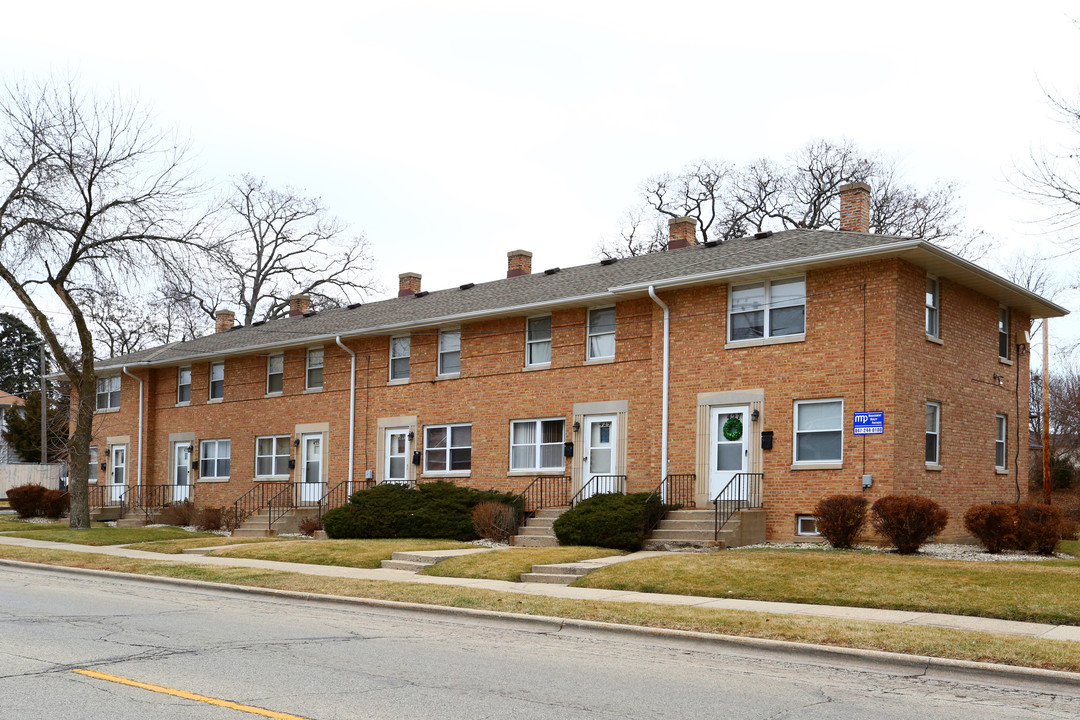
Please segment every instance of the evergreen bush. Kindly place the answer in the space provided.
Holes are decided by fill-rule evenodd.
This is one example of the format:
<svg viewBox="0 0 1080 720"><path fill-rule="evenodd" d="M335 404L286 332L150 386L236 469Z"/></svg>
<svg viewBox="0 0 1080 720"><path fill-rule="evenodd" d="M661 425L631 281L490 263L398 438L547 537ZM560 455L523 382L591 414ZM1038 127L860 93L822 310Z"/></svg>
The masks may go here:
<svg viewBox="0 0 1080 720"><path fill-rule="evenodd" d="M621 494L616 492L595 495L580 502L573 508L562 514L554 523L555 534L561 545L585 545L631 551L641 550L648 521L664 509L655 495L650 502L650 493Z"/></svg>

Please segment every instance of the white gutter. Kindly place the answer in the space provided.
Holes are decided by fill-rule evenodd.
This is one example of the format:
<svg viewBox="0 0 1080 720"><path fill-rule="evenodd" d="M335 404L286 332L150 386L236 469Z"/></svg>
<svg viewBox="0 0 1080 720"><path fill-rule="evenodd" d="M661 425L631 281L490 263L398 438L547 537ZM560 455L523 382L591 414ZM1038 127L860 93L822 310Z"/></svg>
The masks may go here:
<svg viewBox="0 0 1080 720"><path fill-rule="evenodd" d="M144 450L143 421L144 414L143 409L143 380L128 371L128 365L123 365L122 370L123 374L127 375L138 382L139 386L138 434L138 441L139 447L137 467L137 482L136 486L137 490L137 500L141 500L142 471Z"/></svg>
<svg viewBox="0 0 1080 720"><path fill-rule="evenodd" d="M336 344L350 354L350 403L349 426L349 453L348 476L347 494L351 497L353 490L355 444L355 417L356 363L356 354L343 344L339 334L335 339Z"/></svg>
<svg viewBox="0 0 1080 720"><path fill-rule="evenodd" d="M666 479L668 462L669 388L669 345L670 335L669 331L670 315L670 309L655 293L654 288L651 284L648 288L649 297L663 309L664 317L663 342L662 432L661 445L661 480Z"/></svg>

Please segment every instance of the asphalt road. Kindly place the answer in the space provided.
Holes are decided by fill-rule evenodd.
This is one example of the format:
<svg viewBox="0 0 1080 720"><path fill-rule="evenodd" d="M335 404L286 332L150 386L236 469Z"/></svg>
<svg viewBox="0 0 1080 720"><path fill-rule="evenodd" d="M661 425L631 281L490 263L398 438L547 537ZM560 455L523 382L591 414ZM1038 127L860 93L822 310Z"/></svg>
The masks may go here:
<svg viewBox="0 0 1080 720"><path fill-rule="evenodd" d="M258 717L248 713L162 692L171 689L310 719L381 718L717 718L884 719L1080 718L1080 690L1051 694L846 667L827 667L799 658L758 656L737 646L527 626L499 621L316 602L0 567L0 719L50 718L169 719ZM75 672L90 670L159 687L136 687Z"/></svg>

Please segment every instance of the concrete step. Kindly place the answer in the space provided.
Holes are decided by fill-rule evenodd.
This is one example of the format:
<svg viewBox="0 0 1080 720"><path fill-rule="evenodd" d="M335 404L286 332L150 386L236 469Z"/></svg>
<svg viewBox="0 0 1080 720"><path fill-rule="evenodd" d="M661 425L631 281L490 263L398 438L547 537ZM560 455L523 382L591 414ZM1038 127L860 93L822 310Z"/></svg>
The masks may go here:
<svg viewBox="0 0 1080 720"><path fill-rule="evenodd" d="M413 572L417 572L433 564L432 562L419 562L391 559L381 561L381 567L385 569L390 569L403 570Z"/></svg>
<svg viewBox="0 0 1080 720"><path fill-rule="evenodd" d="M234 537L260 537L274 535L273 531L268 530L265 524L258 527L239 527L233 530L231 535Z"/></svg>
<svg viewBox="0 0 1080 720"><path fill-rule="evenodd" d="M548 536L555 537L554 533L551 527L536 527L529 525L519 528L518 534L524 536Z"/></svg>
<svg viewBox="0 0 1080 720"><path fill-rule="evenodd" d="M98 521L111 521L120 519L120 508L116 507L102 507L100 508L91 508L90 513L91 520Z"/></svg>
<svg viewBox="0 0 1080 720"><path fill-rule="evenodd" d="M557 538L553 536L529 536L515 535L511 541L511 545L515 547L555 547L559 545Z"/></svg>
<svg viewBox="0 0 1080 720"><path fill-rule="evenodd" d="M544 508L536 511L533 519L545 519L549 518L553 520L557 518L570 508L562 507L564 508Z"/></svg>
<svg viewBox="0 0 1080 720"><path fill-rule="evenodd" d="M693 531L698 530L712 532L714 531L714 520L710 519L705 521L673 519L668 517L660 522L657 529L670 530L686 530Z"/></svg>
<svg viewBox="0 0 1080 720"><path fill-rule="evenodd" d="M536 573L549 574L558 574L579 577L585 576L597 568L593 567L588 567L577 564L566 563L568 564L556 564L534 565L532 571Z"/></svg>
<svg viewBox="0 0 1080 720"><path fill-rule="evenodd" d="M147 524L145 516L140 512L137 517L133 516L125 517L116 521L116 527L123 527L127 528L142 527Z"/></svg>
<svg viewBox="0 0 1080 720"><path fill-rule="evenodd" d="M543 573L531 572L529 573L523 573L520 577L519 581L524 582L554 584L568 585L576 580L579 576L555 573Z"/></svg>
<svg viewBox="0 0 1080 720"><path fill-rule="evenodd" d="M643 543L643 550L654 551L683 552L709 552L726 549L726 545L723 541L701 540L663 540L650 538Z"/></svg>
<svg viewBox="0 0 1080 720"><path fill-rule="evenodd" d="M649 539L662 540L688 540L692 541L703 540L714 540L714 532L711 528L707 530L692 530L660 529L654 530L651 534Z"/></svg>

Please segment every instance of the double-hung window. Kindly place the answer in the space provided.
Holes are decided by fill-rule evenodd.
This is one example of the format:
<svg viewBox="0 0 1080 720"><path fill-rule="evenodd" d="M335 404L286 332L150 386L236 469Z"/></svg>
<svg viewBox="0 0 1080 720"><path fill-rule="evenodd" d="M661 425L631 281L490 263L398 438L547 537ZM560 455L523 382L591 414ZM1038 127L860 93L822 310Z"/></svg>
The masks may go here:
<svg viewBox="0 0 1080 720"><path fill-rule="evenodd" d="M1007 416L1002 414L996 414L995 456L995 468L1000 471L1005 471L1007 468Z"/></svg>
<svg viewBox="0 0 1080 720"><path fill-rule="evenodd" d="M99 469L98 464L98 448L95 446L91 446L88 451L89 463L88 481L92 483L97 482Z"/></svg>
<svg viewBox="0 0 1080 720"><path fill-rule="evenodd" d="M200 478L226 479L230 476L231 441L227 439L218 439L216 440L202 440L200 447Z"/></svg>
<svg viewBox="0 0 1080 720"><path fill-rule="evenodd" d="M794 463L833 463L842 461L843 429L843 401L839 399L832 400L819 400L795 401L795 424Z"/></svg>
<svg viewBox="0 0 1080 720"><path fill-rule="evenodd" d="M191 367L180 367L178 370L177 404L189 403L191 399Z"/></svg>
<svg viewBox="0 0 1080 720"><path fill-rule="evenodd" d="M212 400L219 400L223 398L224 394L224 374L225 362L216 362L210 364L210 379L209 398Z"/></svg>
<svg viewBox="0 0 1080 720"><path fill-rule="evenodd" d="M256 477L264 477L285 476L289 474L290 447L290 438L287 434L283 436L264 436L256 438Z"/></svg>
<svg viewBox="0 0 1080 720"><path fill-rule="evenodd" d="M103 410L116 410L120 408L120 401L121 379L119 375L115 375L97 379L96 396L96 409L100 411Z"/></svg>
<svg viewBox="0 0 1080 720"><path fill-rule="evenodd" d="M457 329L439 331L438 366L438 375L454 375L460 372L461 331Z"/></svg>
<svg viewBox="0 0 1080 720"><path fill-rule="evenodd" d="M551 341L551 315L528 318L526 330L526 366L532 366L549 365L551 361L552 346Z"/></svg>
<svg viewBox="0 0 1080 720"><path fill-rule="evenodd" d="M927 277L926 282L925 305L925 332L927 336L935 338L940 337L939 316L939 284L937 279L932 277Z"/></svg>
<svg viewBox="0 0 1080 720"><path fill-rule="evenodd" d="M589 310L588 317L587 344L587 356L588 360L611 358L615 357L616 308L610 305L610 307L596 308Z"/></svg>
<svg viewBox="0 0 1080 720"><path fill-rule="evenodd" d="M324 378L324 352L323 348L312 348L307 350L306 381L305 389L309 390L316 389L322 389Z"/></svg>
<svg viewBox="0 0 1080 720"><path fill-rule="evenodd" d="M454 424L452 425L434 425L425 427L425 472L466 472L471 470L471 424Z"/></svg>
<svg viewBox="0 0 1080 720"><path fill-rule="evenodd" d="M390 380L408 380L410 373L409 367L410 363L411 341L410 336L398 336L390 338Z"/></svg>
<svg viewBox="0 0 1080 720"><path fill-rule="evenodd" d="M283 371L284 359L282 354L274 354L267 357L267 379L266 394L279 394L283 392Z"/></svg>
<svg viewBox="0 0 1080 720"><path fill-rule="evenodd" d="M940 433L941 407L939 402L927 401L926 406L925 454L925 461L927 465L940 465Z"/></svg>
<svg viewBox="0 0 1080 720"><path fill-rule="evenodd" d="M511 422L510 461L510 470L553 470L561 472L564 468L563 450L565 419L518 420Z"/></svg>
<svg viewBox="0 0 1080 720"><path fill-rule="evenodd" d="M999 310L998 344L999 358L1008 360L1010 356L1010 322L1009 309L1002 306Z"/></svg>
<svg viewBox="0 0 1080 720"><path fill-rule="evenodd" d="M791 278L732 286L729 305L729 341L737 341L801 335L805 333L805 312L806 294L805 277Z"/></svg>

